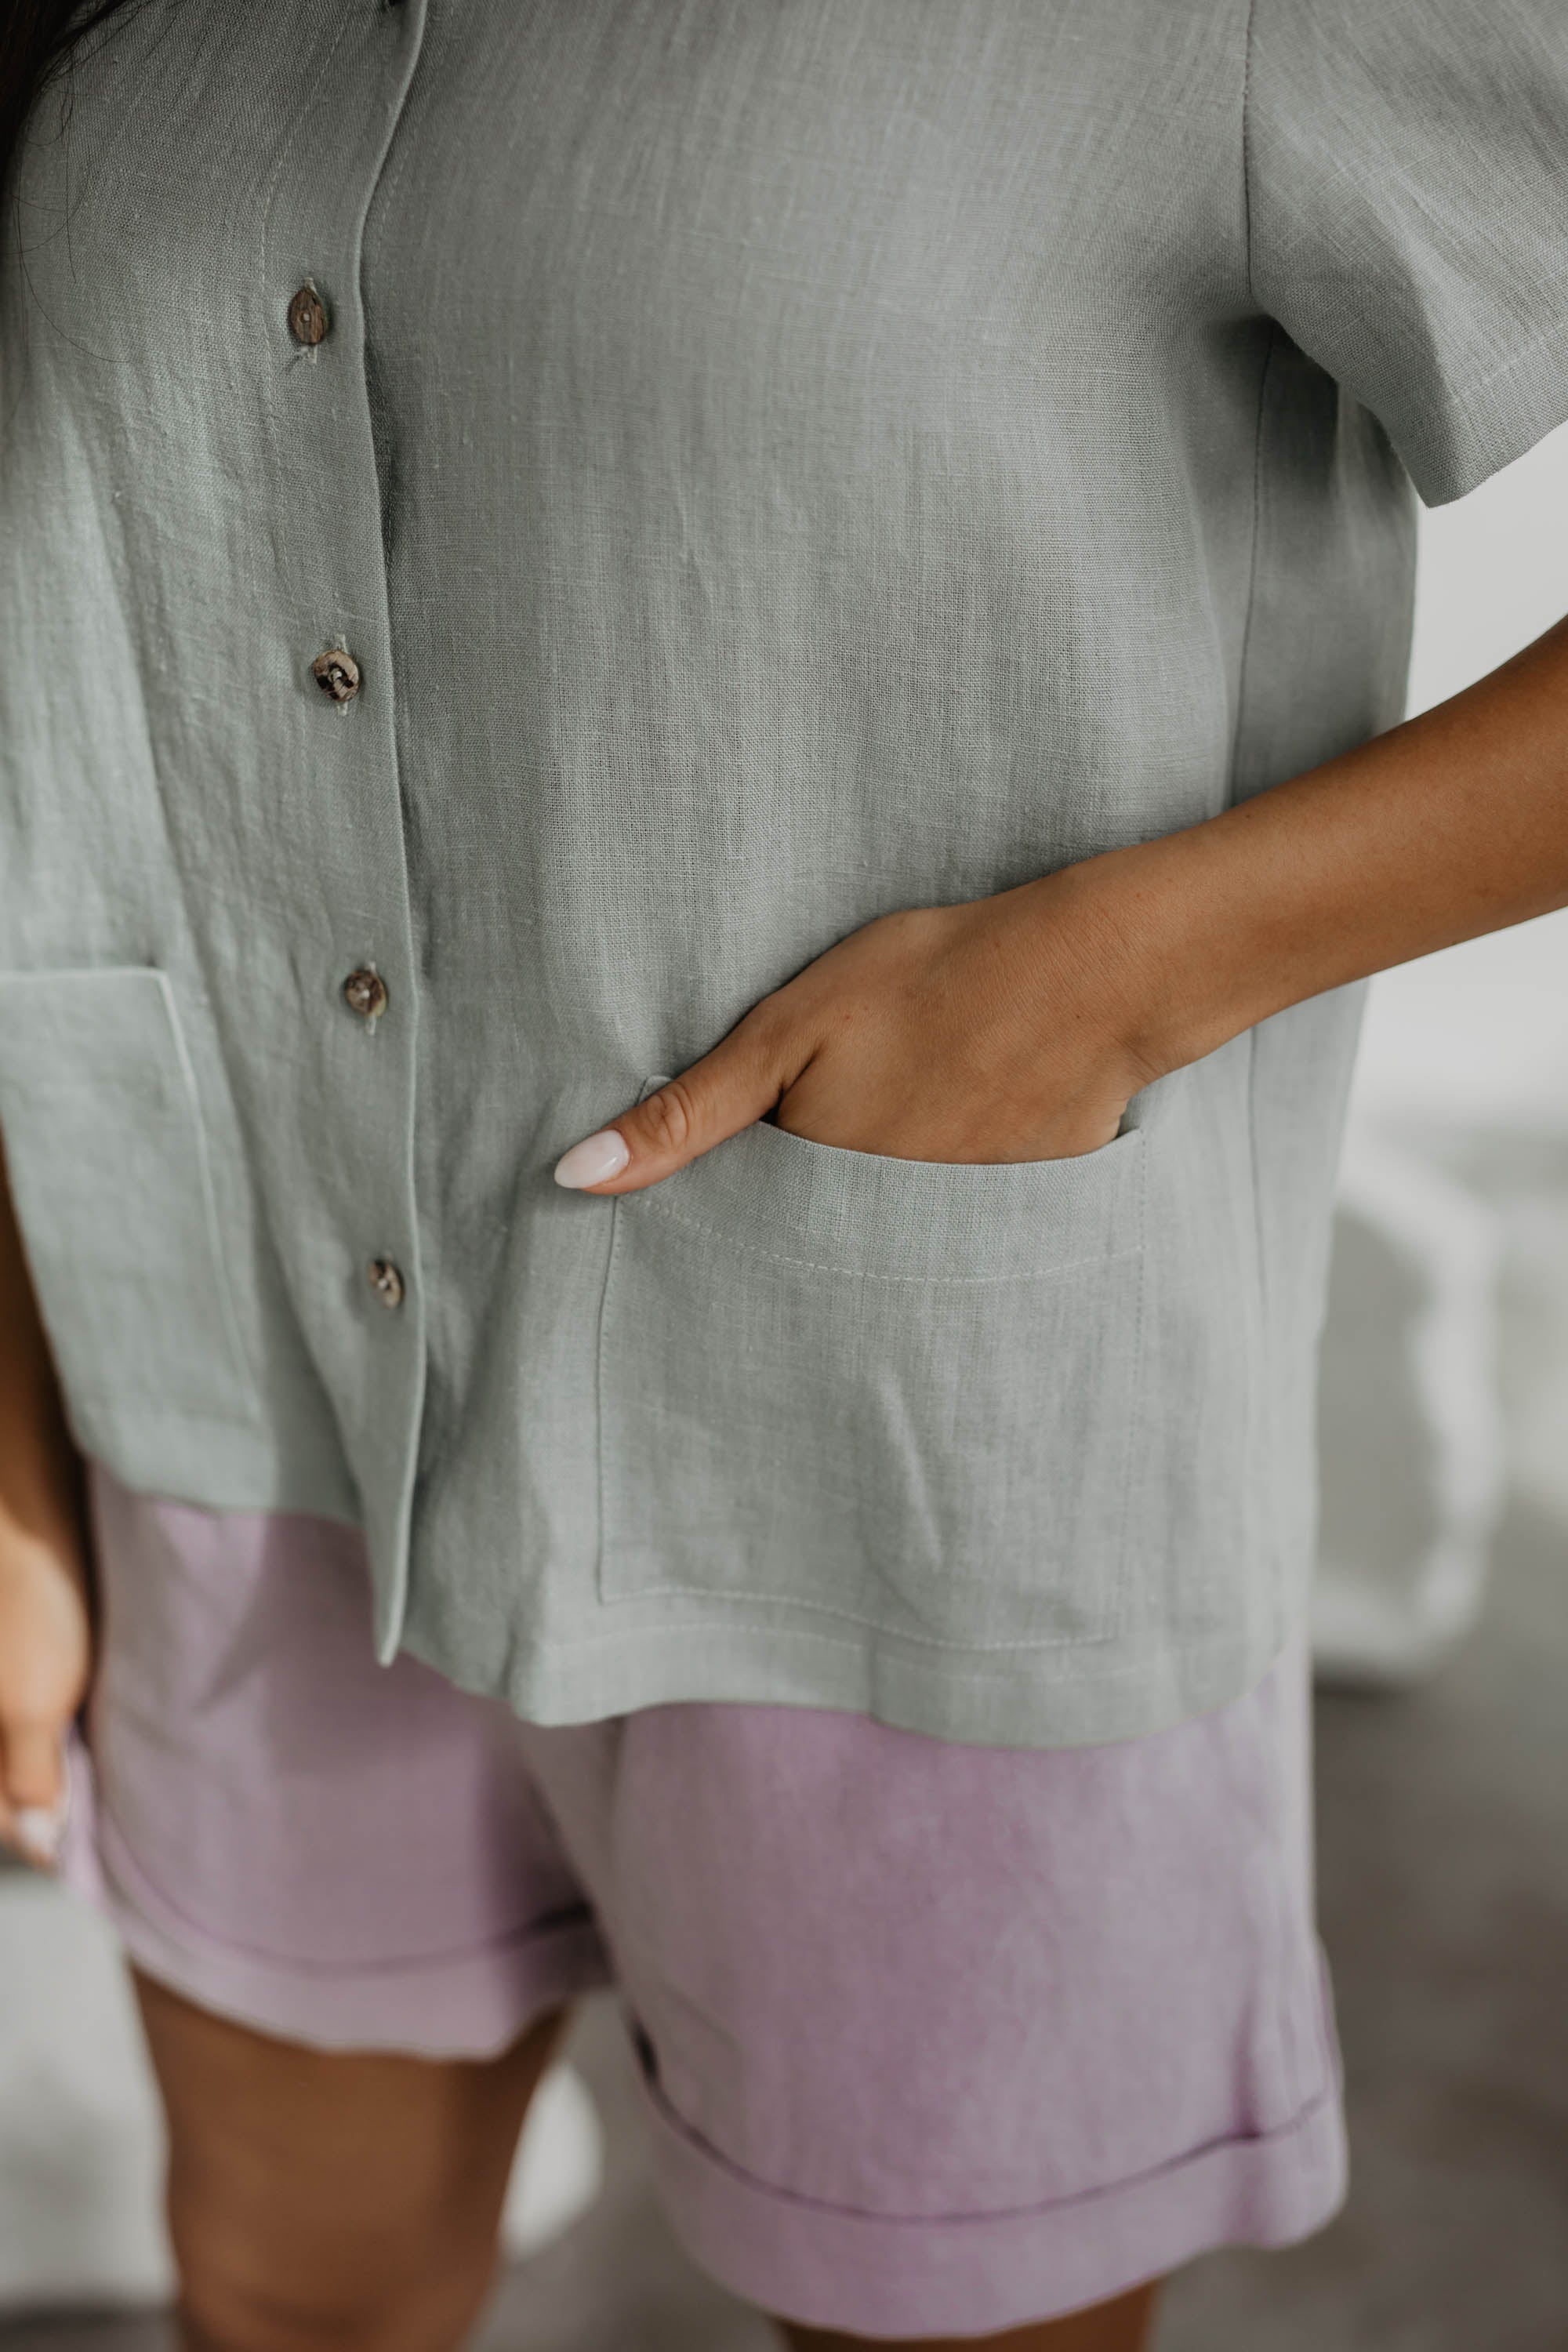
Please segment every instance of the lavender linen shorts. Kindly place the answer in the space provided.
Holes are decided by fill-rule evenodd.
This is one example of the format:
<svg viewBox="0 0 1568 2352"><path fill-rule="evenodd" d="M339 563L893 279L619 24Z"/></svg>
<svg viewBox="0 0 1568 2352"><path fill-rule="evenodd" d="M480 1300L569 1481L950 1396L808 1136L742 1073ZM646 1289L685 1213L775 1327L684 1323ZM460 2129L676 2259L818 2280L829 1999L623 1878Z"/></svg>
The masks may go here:
<svg viewBox="0 0 1568 2352"><path fill-rule="evenodd" d="M1038 1753L952 1745L846 1714L762 1705L675 1704L582 1727L532 1727L410 1661L373 1663L364 1559L352 1532L306 1517L224 1515L132 1496L99 1471L92 1488L104 1614L100 1664L75 1774L67 1875L105 1905L138 1965L206 2008L308 2044L476 2056L500 2051L540 2013L590 1986L615 1984L640 2060L659 2190L690 2253L739 2295L780 2315L868 2336L992 2333L1108 2297L1217 2244L1288 2242L1321 2225L1342 2195L1343 2148L1333 2027L1312 1916L1306 1671L1297 1653L1241 1700L1175 1729L1115 1746Z"/></svg>

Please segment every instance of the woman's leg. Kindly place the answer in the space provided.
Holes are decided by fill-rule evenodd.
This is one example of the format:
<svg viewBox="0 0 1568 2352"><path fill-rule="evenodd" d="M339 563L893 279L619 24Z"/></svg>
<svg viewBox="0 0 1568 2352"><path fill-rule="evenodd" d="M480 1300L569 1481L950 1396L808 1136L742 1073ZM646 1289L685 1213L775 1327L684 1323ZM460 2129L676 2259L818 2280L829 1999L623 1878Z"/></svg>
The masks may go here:
<svg viewBox="0 0 1568 2352"><path fill-rule="evenodd" d="M460 2342L487 2294L495 2266L500 2216L521 2121L564 2021L562 2010L539 2021L503 2056L487 2061L421 2059L388 2053L326 2053L266 2036L214 2015L138 1972L135 1988L170 2129L169 2220L181 2280L180 2323L188 2352L447 2352Z"/></svg>
<svg viewBox="0 0 1568 2352"><path fill-rule="evenodd" d="M790 2326L784 2326L784 2338L800 2352L858 2352L863 2345L868 2352L1142 2352L1148 2341L1157 2286L1152 2283L1115 2299L1063 2317L984 2338L921 2339L903 2347L882 2341L873 2347L866 2339Z"/></svg>

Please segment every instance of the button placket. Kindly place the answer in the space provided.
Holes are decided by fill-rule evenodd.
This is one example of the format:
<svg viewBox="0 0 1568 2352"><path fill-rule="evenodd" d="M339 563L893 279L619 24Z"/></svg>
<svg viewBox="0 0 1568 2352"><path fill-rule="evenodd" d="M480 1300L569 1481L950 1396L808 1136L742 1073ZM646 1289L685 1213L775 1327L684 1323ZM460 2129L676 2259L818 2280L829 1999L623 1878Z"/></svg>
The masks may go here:
<svg viewBox="0 0 1568 2352"><path fill-rule="evenodd" d="M393 672L384 543L359 289L364 218L400 121L426 30L426 0L410 0L384 14L374 0L368 8L301 12L296 35L310 62L266 222L264 253L275 366L267 423L277 480L288 505L277 529L293 561L273 612L296 688L286 729L301 793L286 846L258 820L258 858L282 893L299 887L300 857L310 855L313 944L301 916L294 935L305 971L317 972L299 1008L310 1029L297 1038L300 1096L322 1130L321 1175L337 1175L321 1233L298 1236L317 1268L322 1244L333 1252L341 1282L301 1281L299 1299L305 1339L337 1402L343 1452L361 1502L374 1579L376 1654L394 1655L405 1602L410 1521L426 1376L418 1216L413 1181L414 995L412 903L390 691ZM297 1139L279 1136L261 1143L267 1160L291 1165ZM379 990L353 980L380 967L391 1003L378 1012ZM342 723L325 727L326 703Z"/></svg>
<svg viewBox="0 0 1568 2352"><path fill-rule="evenodd" d="M341 641L334 641L315 656L310 667L317 686L342 717L361 690L362 676L358 661ZM331 328L331 316L312 280L307 279L291 299L287 310L290 332L312 359ZM389 994L385 983L373 964L365 963L352 971L341 985L343 1001L372 1033L388 1007ZM401 1308L407 1292L402 1270L391 1256L377 1254L366 1262L364 1273L371 1290L385 1309Z"/></svg>

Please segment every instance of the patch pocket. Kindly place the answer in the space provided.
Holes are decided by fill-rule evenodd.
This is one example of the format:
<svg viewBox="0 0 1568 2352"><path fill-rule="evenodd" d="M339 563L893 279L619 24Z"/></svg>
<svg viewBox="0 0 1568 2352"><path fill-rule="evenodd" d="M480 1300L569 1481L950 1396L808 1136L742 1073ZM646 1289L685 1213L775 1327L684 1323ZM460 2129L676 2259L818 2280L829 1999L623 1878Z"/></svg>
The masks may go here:
<svg viewBox="0 0 1568 2352"><path fill-rule="evenodd" d="M600 1592L607 1602L681 1592L728 1601L791 1602L921 1641L973 1647L1069 1643L1110 1638L1124 1615L1129 1450L1140 1384L1145 1132L1136 1126L1088 1156L1005 1166L929 1163L828 1148L759 1122L651 1189L615 1200L599 1337Z"/></svg>
<svg viewBox="0 0 1568 2352"><path fill-rule="evenodd" d="M0 1119L16 1215L78 1444L114 1465L128 1454L128 1432L171 1420L254 1423L258 1412L225 1277L212 1180L192 1066L167 975L150 967L0 973Z"/></svg>

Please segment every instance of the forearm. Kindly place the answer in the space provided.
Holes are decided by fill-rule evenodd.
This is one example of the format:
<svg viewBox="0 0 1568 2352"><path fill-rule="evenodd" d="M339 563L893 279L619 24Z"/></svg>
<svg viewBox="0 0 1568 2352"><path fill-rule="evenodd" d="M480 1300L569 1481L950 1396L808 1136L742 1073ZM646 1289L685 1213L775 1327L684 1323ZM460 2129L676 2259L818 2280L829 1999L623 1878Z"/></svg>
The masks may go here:
<svg viewBox="0 0 1568 2352"><path fill-rule="evenodd" d="M1086 862L1076 871L1126 1015L1125 1046L1144 1080L1197 1058L1270 1013L1330 988L1568 904L1568 620L1473 688L1351 752L1188 829Z"/></svg>

